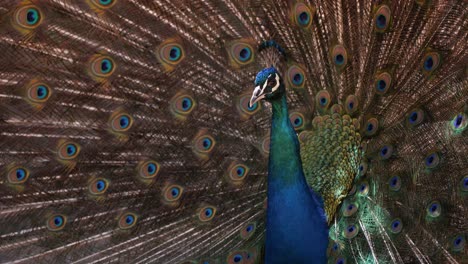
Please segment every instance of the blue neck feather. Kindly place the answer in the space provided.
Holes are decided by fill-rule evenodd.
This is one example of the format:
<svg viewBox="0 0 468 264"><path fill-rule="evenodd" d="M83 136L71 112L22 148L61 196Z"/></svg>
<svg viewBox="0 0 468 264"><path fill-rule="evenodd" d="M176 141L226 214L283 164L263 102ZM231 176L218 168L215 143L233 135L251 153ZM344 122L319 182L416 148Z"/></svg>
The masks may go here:
<svg viewBox="0 0 468 264"><path fill-rule="evenodd" d="M273 112L272 119L268 179L268 199L266 237L266 248L265 259L266 263L326 263L326 250L328 243L328 230L320 197L309 188L304 177L300 155L300 148L296 133L291 124L288 115L286 96L282 95L281 99L271 101Z"/></svg>

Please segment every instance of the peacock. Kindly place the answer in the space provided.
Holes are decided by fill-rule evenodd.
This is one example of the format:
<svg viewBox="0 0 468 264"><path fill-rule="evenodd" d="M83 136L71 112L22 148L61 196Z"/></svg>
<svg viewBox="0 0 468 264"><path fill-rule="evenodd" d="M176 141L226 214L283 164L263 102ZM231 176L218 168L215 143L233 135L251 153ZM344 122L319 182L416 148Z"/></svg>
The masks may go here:
<svg viewBox="0 0 468 264"><path fill-rule="evenodd" d="M463 0L144 0L4 0L0 5L0 263L245 263L468 263L468 142L467 21L468 7Z"/></svg>

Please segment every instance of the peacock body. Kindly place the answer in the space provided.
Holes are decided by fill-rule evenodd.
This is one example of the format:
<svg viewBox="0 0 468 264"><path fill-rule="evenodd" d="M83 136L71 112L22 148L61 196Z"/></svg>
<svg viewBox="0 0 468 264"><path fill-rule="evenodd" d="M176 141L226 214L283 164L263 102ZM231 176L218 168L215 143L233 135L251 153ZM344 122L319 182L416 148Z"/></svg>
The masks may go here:
<svg viewBox="0 0 468 264"><path fill-rule="evenodd" d="M459 0L330 1L208 0L183 1L149 0L48 0L0 1L0 170L0 263L425 263L467 263L468 132L467 37L467 2Z"/></svg>

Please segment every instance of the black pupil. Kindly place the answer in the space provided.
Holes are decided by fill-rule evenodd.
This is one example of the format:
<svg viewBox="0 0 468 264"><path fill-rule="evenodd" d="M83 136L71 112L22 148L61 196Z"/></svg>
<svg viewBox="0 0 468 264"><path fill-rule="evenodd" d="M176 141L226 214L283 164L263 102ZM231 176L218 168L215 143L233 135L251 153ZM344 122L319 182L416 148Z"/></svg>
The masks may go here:
<svg viewBox="0 0 468 264"><path fill-rule="evenodd" d="M456 119L456 123L455 121L457 127L461 125L462 121L462 116L458 116Z"/></svg>
<svg viewBox="0 0 468 264"><path fill-rule="evenodd" d="M172 190L172 195L175 196L177 195L177 190L173 189L175 190Z"/></svg>
<svg viewBox="0 0 468 264"><path fill-rule="evenodd" d="M35 21L36 17L36 16L35 12L31 11L27 12L27 21L32 23L33 22Z"/></svg>
<svg viewBox="0 0 468 264"><path fill-rule="evenodd" d="M396 185L397 183L397 179L396 178L392 180L392 185Z"/></svg>
<svg viewBox="0 0 468 264"><path fill-rule="evenodd" d="M205 213L206 216L210 216L211 212L210 210L206 210Z"/></svg>
<svg viewBox="0 0 468 264"><path fill-rule="evenodd" d="M297 126L300 122L300 119L298 118L297 119L296 118L294 122Z"/></svg>
<svg viewBox="0 0 468 264"><path fill-rule="evenodd" d="M434 205L431 207L431 211L433 212L436 211L437 207L438 206Z"/></svg>
<svg viewBox="0 0 468 264"><path fill-rule="evenodd" d="M384 26L386 22L386 17L384 15L380 15L377 17L377 21L380 26Z"/></svg>
<svg viewBox="0 0 468 264"><path fill-rule="evenodd" d="M59 219L58 217L54 219L54 223L57 225L61 224L60 223L60 217Z"/></svg>
<svg viewBox="0 0 468 264"><path fill-rule="evenodd" d="M73 148L74 147L70 146L68 147L67 148L67 153L69 154L73 154Z"/></svg>
<svg viewBox="0 0 468 264"><path fill-rule="evenodd" d="M385 148L383 150L382 148L382 153L383 155L387 154L388 150L389 149Z"/></svg>
<svg viewBox="0 0 468 264"><path fill-rule="evenodd" d="M386 87L386 82L382 80L381 79L378 83L378 86L380 90L384 90Z"/></svg>
<svg viewBox="0 0 468 264"><path fill-rule="evenodd" d="M109 63L106 61L105 61L101 63L101 70L105 72L109 70Z"/></svg>
<svg viewBox="0 0 468 264"><path fill-rule="evenodd" d="M305 22L308 18L308 14L306 12L302 12L299 16L300 20L303 22Z"/></svg>
<svg viewBox="0 0 468 264"><path fill-rule="evenodd" d="M41 97L45 95L45 89L41 87L37 90L37 94L40 98Z"/></svg>
<svg viewBox="0 0 468 264"><path fill-rule="evenodd" d="M203 139L203 145L204 147L208 147L209 146L209 142L206 138L204 141Z"/></svg>
<svg viewBox="0 0 468 264"><path fill-rule="evenodd" d="M353 232L354 228L352 227L351 226L348 230L349 232Z"/></svg>
<svg viewBox="0 0 468 264"><path fill-rule="evenodd" d="M434 159L432 156L428 158L428 163L432 163Z"/></svg>
<svg viewBox="0 0 468 264"><path fill-rule="evenodd" d="M342 63L344 60L344 59L343 55L340 54L336 56L336 59L338 63Z"/></svg>
<svg viewBox="0 0 468 264"><path fill-rule="evenodd" d="M350 103L349 104L349 108L353 108L354 104L352 102Z"/></svg>
<svg viewBox="0 0 468 264"><path fill-rule="evenodd" d="M184 101L183 99L182 106L185 110L186 109L189 107L188 102L188 101L186 98Z"/></svg>
<svg viewBox="0 0 468 264"><path fill-rule="evenodd" d="M432 57L429 57L426 61L426 67L430 69L430 67L431 69L433 65L433 61Z"/></svg>
<svg viewBox="0 0 468 264"><path fill-rule="evenodd" d="M124 118L122 118L121 117L120 122L121 127L125 127L127 124L127 120Z"/></svg>
<svg viewBox="0 0 468 264"><path fill-rule="evenodd" d="M173 59L177 57L177 49L176 48L172 48L170 51L170 57L173 58Z"/></svg>
<svg viewBox="0 0 468 264"><path fill-rule="evenodd" d="M103 187L103 183L102 182L98 182L97 184L97 188L100 189L104 188Z"/></svg>
<svg viewBox="0 0 468 264"><path fill-rule="evenodd" d="M301 75L300 74L296 74L295 76L294 74L294 81L296 82L300 82L301 80Z"/></svg>
<svg viewBox="0 0 468 264"><path fill-rule="evenodd" d="M248 50L245 48L241 50L240 53L240 57L244 59L246 59L248 56Z"/></svg>
<svg viewBox="0 0 468 264"><path fill-rule="evenodd" d="M326 99L325 98L321 98L321 100L320 100L322 104L325 104L326 103Z"/></svg>
<svg viewBox="0 0 468 264"><path fill-rule="evenodd" d="M395 222L393 226L396 228L397 226L398 228L399 223L397 222Z"/></svg>
<svg viewBox="0 0 468 264"><path fill-rule="evenodd" d="M154 166L150 165L148 167L148 171L149 173L153 173L155 169Z"/></svg>
<svg viewBox="0 0 468 264"><path fill-rule="evenodd" d="M373 129L373 125L371 124L369 124L367 128L368 131L371 131Z"/></svg>
<svg viewBox="0 0 468 264"><path fill-rule="evenodd" d="M411 119L412 121L416 121L418 115L416 114L418 113L414 113L411 115Z"/></svg>

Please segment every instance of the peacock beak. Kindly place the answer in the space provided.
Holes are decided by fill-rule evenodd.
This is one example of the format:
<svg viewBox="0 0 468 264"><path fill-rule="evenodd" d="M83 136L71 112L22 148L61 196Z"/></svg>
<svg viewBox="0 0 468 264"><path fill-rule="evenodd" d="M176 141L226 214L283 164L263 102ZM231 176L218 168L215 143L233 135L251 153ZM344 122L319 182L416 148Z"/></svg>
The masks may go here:
<svg viewBox="0 0 468 264"><path fill-rule="evenodd" d="M262 94L262 90L263 90L260 86L256 86L253 93L249 103L249 108L251 107L257 102L265 98L265 94Z"/></svg>

